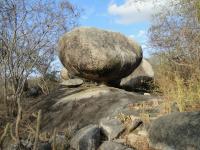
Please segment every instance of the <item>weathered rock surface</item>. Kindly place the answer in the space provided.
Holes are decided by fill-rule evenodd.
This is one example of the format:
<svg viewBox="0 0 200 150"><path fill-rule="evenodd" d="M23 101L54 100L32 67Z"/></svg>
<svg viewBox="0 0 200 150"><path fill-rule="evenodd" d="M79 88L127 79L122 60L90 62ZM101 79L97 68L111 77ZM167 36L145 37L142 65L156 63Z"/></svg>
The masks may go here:
<svg viewBox="0 0 200 150"><path fill-rule="evenodd" d="M66 80L70 79L67 69L63 67L61 71L60 70L60 75L61 79Z"/></svg>
<svg viewBox="0 0 200 150"><path fill-rule="evenodd" d="M182 113L173 113L173 114L161 117L153 122L149 131L149 137L151 144L154 148L165 150L199 150L200 146L200 112L184 112Z"/></svg>
<svg viewBox="0 0 200 150"><path fill-rule="evenodd" d="M40 109L44 110L43 111L43 121L41 122L42 126L42 130L48 130L52 131L55 127L62 129L67 127L69 123L73 125L77 125L78 129L90 124L98 124L101 119L108 117L112 118L122 113L126 115L139 115L140 111L138 110L129 108L129 105L135 103L147 101L150 101L153 97L137 94L132 92L128 92L120 89L104 86L88 87L82 86L75 88L68 88L65 86L60 86L60 88L56 90L51 94L42 98L38 102L34 101L31 107L32 108L28 108L29 112L36 112Z"/></svg>
<svg viewBox="0 0 200 150"><path fill-rule="evenodd" d="M142 57L142 50L140 46L135 42L119 33L92 28L85 28L77 28L66 34L60 39L59 44L59 56L62 63L69 73L73 75L92 80L99 81L104 81L106 82L111 81L115 81L127 76L140 64Z"/></svg>
<svg viewBox="0 0 200 150"><path fill-rule="evenodd" d="M150 88L148 87L149 82L153 81L154 76L154 72L152 67L150 63L147 60L143 58L141 64L128 76L122 79L120 83L120 86L123 88L131 90L144 90Z"/></svg>
<svg viewBox="0 0 200 150"><path fill-rule="evenodd" d="M68 87L77 87L83 84L83 80L81 79L70 79L65 81L64 81L60 84Z"/></svg>
<svg viewBox="0 0 200 150"><path fill-rule="evenodd" d="M128 148L128 147L118 143L110 141L106 141L102 144L101 145L98 150L135 150L131 148Z"/></svg>
<svg viewBox="0 0 200 150"><path fill-rule="evenodd" d="M78 131L74 137L72 139L70 143L70 147L75 150L94 150L98 148L100 144L100 130L97 125L89 125L85 127Z"/></svg>
<svg viewBox="0 0 200 150"><path fill-rule="evenodd" d="M150 149L149 144L147 138L144 136L139 135L132 133L131 133L126 136L126 140L128 145L137 149L138 150L151 150L151 147Z"/></svg>
<svg viewBox="0 0 200 150"><path fill-rule="evenodd" d="M103 125L105 130L109 134L102 134L102 129L100 136L100 143L109 140L115 141L117 143L126 145L128 140L131 147L137 147L133 143L138 143L138 141L131 138L132 139L126 140L126 135L130 133L128 132L135 133L140 137L142 142L148 134L140 134L138 133L147 127L144 122L143 126L138 126L141 124L141 120L136 120L141 117L141 112L146 113L153 115L158 113L156 108L156 112L150 110L149 108L153 107L155 97L151 96L146 96L142 95L132 92L128 92L124 90L103 85L99 85L87 86L87 83L84 84L86 85L75 88L70 88L61 85L59 88L49 95L41 98L36 101L34 100L30 108L26 108L30 113L34 112L38 112L39 109L42 109L42 113L41 132L52 132L56 127L59 132L59 135L64 135L65 131L70 134L67 137L67 141L71 141L71 146L75 149L84 147L79 144L83 143L76 140L82 140L77 137L85 139L84 143L87 143L89 138L84 136L90 133L89 129L83 129L87 126L91 124L99 124L99 130L103 126L98 123L104 118L112 118L118 119L123 123L124 127L121 126L120 122L111 120L104 121ZM89 140L88 149L94 147L93 140ZM147 146L143 143L137 146L140 150L141 146ZM126 123L130 123L130 128L127 128ZM61 136L61 141L66 138ZM67 149L70 144L66 144ZM60 140L57 137L56 141ZM127 130L123 131L125 127ZM145 106L145 108L141 106ZM147 108L146 103L148 106Z"/></svg>
<svg viewBox="0 0 200 150"><path fill-rule="evenodd" d="M124 125L117 119L111 119L103 118L102 120L101 118L99 125L102 131L106 136L107 138L108 136L108 140L112 140L118 137L125 129Z"/></svg>

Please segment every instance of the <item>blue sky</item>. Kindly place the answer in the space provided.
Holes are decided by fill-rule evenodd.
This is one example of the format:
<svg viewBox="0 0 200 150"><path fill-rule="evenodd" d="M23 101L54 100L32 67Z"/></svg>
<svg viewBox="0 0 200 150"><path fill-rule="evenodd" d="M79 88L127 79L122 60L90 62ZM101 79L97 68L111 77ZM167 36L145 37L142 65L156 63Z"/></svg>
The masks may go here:
<svg viewBox="0 0 200 150"><path fill-rule="evenodd" d="M147 39L147 35L148 29L150 26L151 15L155 13L155 3L153 3L153 0L144 0L144 2L135 2L135 0L71 0L71 2L84 10L80 19L80 25L83 26L90 26L118 32L120 32L132 38L142 45L144 56L145 57L149 57L150 52L148 48Z"/></svg>

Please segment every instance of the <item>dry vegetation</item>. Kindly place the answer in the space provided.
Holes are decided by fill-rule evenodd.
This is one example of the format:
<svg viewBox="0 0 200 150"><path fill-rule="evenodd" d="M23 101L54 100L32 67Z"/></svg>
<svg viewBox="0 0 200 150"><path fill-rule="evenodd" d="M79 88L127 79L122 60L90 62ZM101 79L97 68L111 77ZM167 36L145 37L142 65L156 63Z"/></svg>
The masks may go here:
<svg viewBox="0 0 200 150"><path fill-rule="evenodd" d="M178 104L179 110L180 112L187 111L196 111L200 110L200 81L199 76L196 76L196 73L191 72L191 79L189 79L185 80L176 73L172 71L173 72L169 72L164 69L171 69L167 66L164 67L158 66L162 68L157 68L159 69L157 72L157 79L156 81L159 86L159 87L158 91L162 93L166 102L169 106L169 110L171 106L170 105L174 103L172 102L176 102ZM165 76L162 75L165 74Z"/></svg>
<svg viewBox="0 0 200 150"><path fill-rule="evenodd" d="M199 78L200 70L200 1L196 0L181 0L176 2L170 1L170 6L164 6L163 11L154 16L151 28L149 29L150 45L157 51L154 51L154 55L152 58L156 75L155 77L158 88L157 90L163 94L166 101L166 103L177 102L180 111L196 111L200 109L200 76Z"/></svg>

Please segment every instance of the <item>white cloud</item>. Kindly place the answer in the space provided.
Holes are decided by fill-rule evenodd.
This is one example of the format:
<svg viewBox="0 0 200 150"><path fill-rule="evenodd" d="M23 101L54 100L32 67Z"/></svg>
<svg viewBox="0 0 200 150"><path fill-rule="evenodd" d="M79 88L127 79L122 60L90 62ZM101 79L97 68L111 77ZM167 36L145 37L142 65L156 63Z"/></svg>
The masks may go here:
<svg viewBox="0 0 200 150"><path fill-rule="evenodd" d="M146 31L144 30L140 30L137 35L137 37L141 38L139 37L145 37L146 35Z"/></svg>
<svg viewBox="0 0 200 150"><path fill-rule="evenodd" d="M140 30L135 34L130 34L129 37L133 39L139 39L140 41L143 40L141 41L146 40L147 35L147 31L145 30Z"/></svg>
<svg viewBox="0 0 200 150"><path fill-rule="evenodd" d="M135 37L136 36L132 34L128 36L131 38L134 39Z"/></svg>
<svg viewBox="0 0 200 150"><path fill-rule="evenodd" d="M163 0L160 2L153 0L145 0L141 1L131 0L125 0L125 1L123 4L119 5L113 2L109 5L108 10L109 14L110 14L117 17L117 22L123 24L129 24L138 22L149 21L151 18L152 14L155 14L158 10L158 8L156 6L159 4L163 4L169 0Z"/></svg>
<svg viewBox="0 0 200 150"><path fill-rule="evenodd" d="M142 44L141 46L143 49L147 49L147 45L146 44Z"/></svg>

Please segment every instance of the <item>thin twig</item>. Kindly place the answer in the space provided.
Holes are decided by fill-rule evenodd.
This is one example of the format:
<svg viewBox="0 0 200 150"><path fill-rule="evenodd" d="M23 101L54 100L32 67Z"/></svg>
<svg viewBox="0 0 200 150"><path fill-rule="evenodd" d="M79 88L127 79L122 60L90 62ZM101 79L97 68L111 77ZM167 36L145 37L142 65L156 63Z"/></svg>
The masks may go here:
<svg viewBox="0 0 200 150"><path fill-rule="evenodd" d="M35 136L35 140L33 150L37 150L37 147L39 139L40 126L41 122L41 116L42 112L43 111L39 110L37 120L36 132Z"/></svg>

